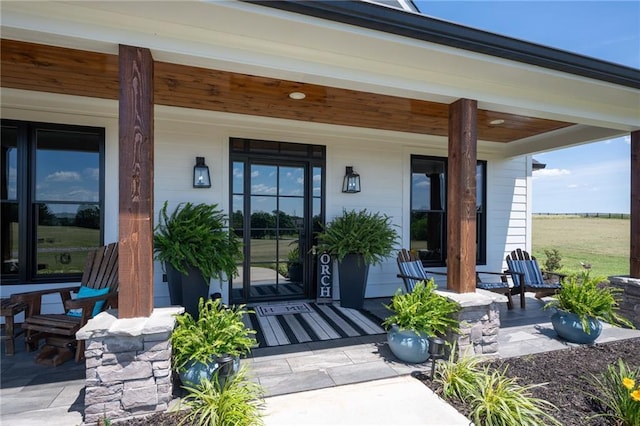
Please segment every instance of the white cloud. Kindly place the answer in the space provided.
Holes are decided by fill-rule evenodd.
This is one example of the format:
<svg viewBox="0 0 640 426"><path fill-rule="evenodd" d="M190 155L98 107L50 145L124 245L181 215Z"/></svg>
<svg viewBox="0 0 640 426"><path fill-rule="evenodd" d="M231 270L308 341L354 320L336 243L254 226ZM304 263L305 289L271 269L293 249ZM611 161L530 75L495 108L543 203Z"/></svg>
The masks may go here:
<svg viewBox="0 0 640 426"><path fill-rule="evenodd" d="M577 188L580 186L576 184L570 184L566 187L571 188Z"/></svg>
<svg viewBox="0 0 640 426"><path fill-rule="evenodd" d="M572 173L568 170L566 169L562 169L554 168L548 169L544 168L546 169L541 169L533 171L533 176L536 177L554 177L570 175Z"/></svg>
<svg viewBox="0 0 640 426"><path fill-rule="evenodd" d="M69 171L58 171L47 176L45 180L52 182L77 182L81 180L80 176L77 172Z"/></svg>
<svg viewBox="0 0 640 426"><path fill-rule="evenodd" d="M96 181L99 179L99 168L86 168L83 173L84 173L84 175L88 177L88 179Z"/></svg>

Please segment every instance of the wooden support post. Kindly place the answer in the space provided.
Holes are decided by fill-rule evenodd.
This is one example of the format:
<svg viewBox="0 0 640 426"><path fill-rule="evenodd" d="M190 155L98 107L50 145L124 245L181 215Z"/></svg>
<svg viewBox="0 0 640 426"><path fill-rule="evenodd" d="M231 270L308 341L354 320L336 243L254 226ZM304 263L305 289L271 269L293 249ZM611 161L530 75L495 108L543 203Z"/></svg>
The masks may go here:
<svg viewBox="0 0 640 426"><path fill-rule="evenodd" d="M631 223L630 232L630 278L640 278L640 130L631 133L631 176L630 195L631 199L630 208L630 219Z"/></svg>
<svg viewBox="0 0 640 426"><path fill-rule="evenodd" d="M477 100L461 99L449 105L448 169L447 174L447 288L460 293L475 292L476 240L476 182L477 148Z"/></svg>
<svg viewBox="0 0 640 426"><path fill-rule="evenodd" d="M147 317L153 312L153 178L154 128L153 59L148 49L119 45L119 246L119 285L118 310L120 318Z"/></svg>

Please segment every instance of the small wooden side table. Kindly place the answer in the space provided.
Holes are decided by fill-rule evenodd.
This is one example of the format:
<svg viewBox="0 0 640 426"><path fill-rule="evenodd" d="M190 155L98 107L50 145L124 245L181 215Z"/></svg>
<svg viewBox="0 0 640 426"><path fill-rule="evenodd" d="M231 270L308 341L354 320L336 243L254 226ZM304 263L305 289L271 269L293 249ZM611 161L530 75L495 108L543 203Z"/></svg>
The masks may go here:
<svg viewBox="0 0 640 426"><path fill-rule="evenodd" d="M16 337L23 332L22 330L16 334L14 330L14 316L22 312L26 312L28 305L22 302L13 302L8 298L1 299L0 315L4 316L5 322L5 335L1 337L6 341L6 356L12 356L15 352L15 337Z"/></svg>

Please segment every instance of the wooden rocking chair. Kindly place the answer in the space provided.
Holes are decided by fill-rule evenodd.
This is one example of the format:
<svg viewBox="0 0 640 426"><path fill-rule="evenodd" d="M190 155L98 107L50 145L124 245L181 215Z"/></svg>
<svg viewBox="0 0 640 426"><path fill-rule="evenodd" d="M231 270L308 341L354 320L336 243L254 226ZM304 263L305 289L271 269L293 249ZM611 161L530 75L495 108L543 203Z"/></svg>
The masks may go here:
<svg viewBox="0 0 640 426"><path fill-rule="evenodd" d="M407 292L411 292L417 282L430 279L434 275L447 275L444 273L425 270L420 260L408 250L403 249L398 252L397 261L400 272L397 276L402 279ZM476 288L478 288L503 295L507 297L507 305L508 309L513 309L512 295L512 291L508 284L507 277L510 273L478 271L476 274ZM496 275L500 276L500 281L496 282L481 281L480 274Z"/></svg>
<svg viewBox="0 0 640 426"><path fill-rule="evenodd" d="M118 243L112 243L89 253L81 281L81 286L63 288L15 294L11 296L12 301L27 303L29 315L25 320L22 327L26 331L25 338L28 352L37 350L41 339L45 339L45 344L36 358L36 362L40 364L56 366L75 356L75 361L80 362L84 357L84 341L77 341L75 337L76 332L87 323L89 319L110 307L117 307L118 269ZM56 293L60 295L65 312L61 314L41 314L42 296ZM75 298L71 299L71 293L78 294Z"/></svg>
<svg viewBox="0 0 640 426"><path fill-rule="evenodd" d="M537 298L553 295L559 290L566 275L553 272L542 271L535 257L529 255L529 253L518 248L505 257L509 269L505 272L509 273L513 276L514 286L512 290L515 294L516 291L520 293L521 307L525 309L525 292L535 292ZM557 282L549 282L544 278L545 274L548 277L557 276Z"/></svg>

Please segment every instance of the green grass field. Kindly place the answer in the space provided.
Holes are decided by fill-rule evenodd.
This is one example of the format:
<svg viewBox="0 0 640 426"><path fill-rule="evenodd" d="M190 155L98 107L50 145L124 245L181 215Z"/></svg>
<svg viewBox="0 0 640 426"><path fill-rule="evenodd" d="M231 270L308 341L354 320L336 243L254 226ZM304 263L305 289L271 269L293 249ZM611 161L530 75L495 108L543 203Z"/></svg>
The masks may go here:
<svg viewBox="0 0 640 426"><path fill-rule="evenodd" d="M532 240L533 254L543 266L546 259L544 249L558 249L562 258L563 272L575 272L584 270L580 262L591 264L591 276L629 275L630 237L630 219L622 219L588 218L576 216L539 216L533 215Z"/></svg>

